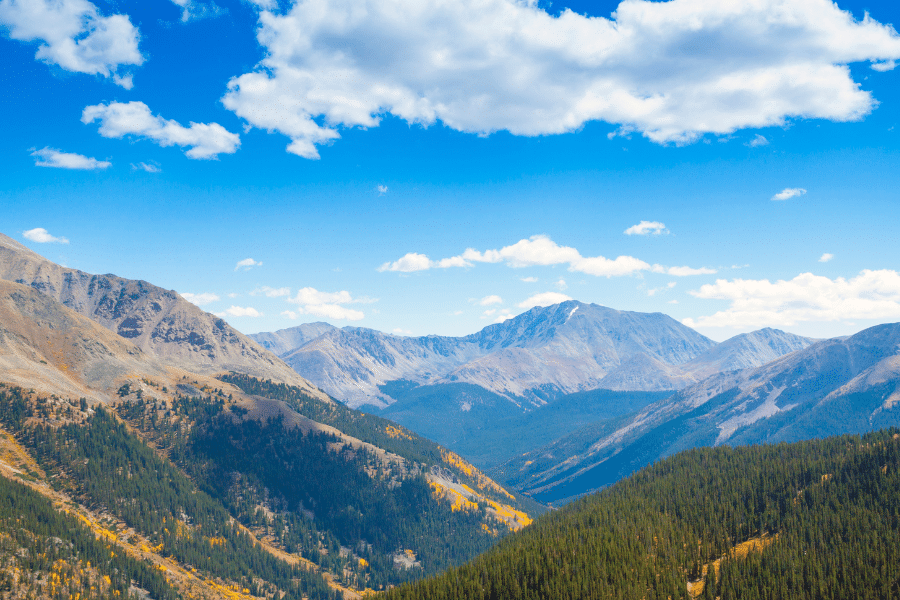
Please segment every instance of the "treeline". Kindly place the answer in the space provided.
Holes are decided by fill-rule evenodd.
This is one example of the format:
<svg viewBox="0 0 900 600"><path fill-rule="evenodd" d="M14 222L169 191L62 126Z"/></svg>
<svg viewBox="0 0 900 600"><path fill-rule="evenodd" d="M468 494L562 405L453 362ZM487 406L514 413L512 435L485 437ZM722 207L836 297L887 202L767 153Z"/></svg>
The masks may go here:
<svg viewBox="0 0 900 600"><path fill-rule="evenodd" d="M51 479L55 485L73 494L87 506L107 510L148 539L162 556L171 556L179 562L207 573L212 577L238 584L255 595L278 594L283 598L297 600L304 598L330 600L341 597L317 574L278 559L263 549L235 523L219 501L198 490L184 474L131 433L100 405L88 411L85 403L80 403L83 420L54 427L43 424L43 420L62 409L44 399L32 396L17 388L0 389L0 419L46 470L61 476Z"/></svg>
<svg viewBox="0 0 900 600"><path fill-rule="evenodd" d="M502 541L497 547L467 564L430 579L388 591L386 600L417 599L442 600L487 599L496 600L689 599L688 582L703 582L703 598L822 600L845 598L876 599L900 597L900 433L893 429L872 434L768 446L704 448L687 451L648 467L608 489L539 519L534 525ZM754 540L759 542L747 552L736 552Z"/></svg>

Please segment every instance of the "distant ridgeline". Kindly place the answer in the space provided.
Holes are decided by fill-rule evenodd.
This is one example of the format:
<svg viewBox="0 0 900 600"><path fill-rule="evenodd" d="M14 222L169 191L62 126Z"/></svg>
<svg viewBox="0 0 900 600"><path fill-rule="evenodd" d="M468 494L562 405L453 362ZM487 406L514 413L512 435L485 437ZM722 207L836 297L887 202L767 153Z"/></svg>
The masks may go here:
<svg viewBox="0 0 900 600"><path fill-rule="evenodd" d="M788 444L692 449L661 461L599 493L582 499L539 519L534 525L501 541L496 547L466 565L424 581L404 585L385 594L385 600L539 600L754 598L804 600L836 598L879 599L900 597L900 430L894 428L860 436L845 436Z"/></svg>

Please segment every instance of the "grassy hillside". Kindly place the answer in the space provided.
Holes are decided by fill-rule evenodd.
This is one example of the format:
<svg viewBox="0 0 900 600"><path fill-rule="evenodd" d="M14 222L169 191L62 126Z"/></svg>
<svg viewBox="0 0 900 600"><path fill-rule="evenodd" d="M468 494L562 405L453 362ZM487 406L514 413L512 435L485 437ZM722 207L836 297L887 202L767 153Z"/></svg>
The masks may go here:
<svg viewBox="0 0 900 600"><path fill-rule="evenodd" d="M847 436L788 444L694 449L665 459L600 493L586 497L538 520L533 526L502 541L498 546L466 565L425 581L403 586L386 594L386 600L425 599L547 600L738 598L806 599L823 598L891 599L900 596L900 431L893 429L861 436Z"/></svg>

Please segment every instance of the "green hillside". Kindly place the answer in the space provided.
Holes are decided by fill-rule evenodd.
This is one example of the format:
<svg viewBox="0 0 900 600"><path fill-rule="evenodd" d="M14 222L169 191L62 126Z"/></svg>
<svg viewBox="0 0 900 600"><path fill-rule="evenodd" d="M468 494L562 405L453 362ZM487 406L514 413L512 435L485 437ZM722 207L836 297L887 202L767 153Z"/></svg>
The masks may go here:
<svg viewBox="0 0 900 600"><path fill-rule="evenodd" d="M533 526L502 541L497 547L467 564L430 579L387 592L386 599L473 600L546 600L735 598L803 600L841 598L876 599L900 597L900 433L893 429L861 436L847 436L788 444L694 449L665 459L597 494L586 497L538 520Z"/></svg>

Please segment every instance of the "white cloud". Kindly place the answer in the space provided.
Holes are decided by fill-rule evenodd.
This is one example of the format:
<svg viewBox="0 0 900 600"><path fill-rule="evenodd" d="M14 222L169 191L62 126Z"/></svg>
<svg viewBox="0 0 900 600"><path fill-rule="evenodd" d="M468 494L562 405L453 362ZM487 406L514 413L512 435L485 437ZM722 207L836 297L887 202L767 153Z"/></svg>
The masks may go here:
<svg viewBox="0 0 900 600"><path fill-rule="evenodd" d="M521 278L521 281L529 283L534 283L538 281L538 279L539 278L531 276L533 277L529 277Z"/></svg>
<svg viewBox="0 0 900 600"><path fill-rule="evenodd" d="M660 235L665 233L669 233L664 223L660 222L652 222L643 220L638 224L630 227L624 231L624 234L629 235L647 235L651 234L656 235Z"/></svg>
<svg viewBox="0 0 900 600"><path fill-rule="evenodd" d="M729 307L712 315L682 321L690 327L731 327L736 328L774 326L792 326L800 322L816 322L845 321L849 319L900 319L900 272L889 270L865 270L852 279L839 278L831 279L806 272L789 281L779 280L773 283L767 280L718 280L713 284L704 285L689 294L698 298L730 301Z"/></svg>
<svg viewBox="0 0 900 600"><path fill-rule="evenodd" d="M382 272L386 271L411 272L431 269L432 263L426 255L415 253L408 253L396 261L385 263L377 270Z"/></svg>
<svg viewBox="0 0 900 600"><path fill-rule="evenodd" d="M52 243L69 244L69 240L64 237L56 237L52 235L44 228L34 228L34 229L23 231L22 234L24 238L37 243Z"/></svg>
<svg viewBox="0 0 900 600"><path fill-rule="evenodd" d="M299 316L296 312L288 310L284 311L283 310L280 314L285 317L292 320L295 320L299 318Z"/></svg>
<svg viewBox="0 0 900 600"><path fill-rule="evenodd" d="M388 187L384 185L377 185L376 187L376 191L377 191L379 195L383 195L387 193L388 191Z"/></svg>
<svg viewBox="0 0 900 600"><path fill-rule="evenodd" d="M73 153L68 153L52 148L46 147L39 150L33 150L30 155L36 157L35 166L50 167L78 170L101 170L110 167L111 163L107 161L100 161L96 159Z"/></svg>
<svg viewBox="0 0 900 600"><path fill-rule="evenodd" d="M483 306L487 306L495 304L502 304L503 302L502 298L497 295L488 295L480 300L479 304Z"/></svg>
<svg viewBox="0 0 900 600"><path fill-rule="evenodd" d="M694 268L686 266L662 267L658 265L654 265L654 272L659 272L668 274L673 276L680 277L701 275L716 274L718 270L706 267Z"/></svg>
<svg viewBox="0 0 900 600"><path fill-rule="evenodd" d="M35 58L49 64L57 65L67 71L113 77L115 82L127 89L131 88L131 77L116 74L121 65L140 65L145 61L138 48L139 33L126 15L101 16L96 5L84 0L0 0L0 25L6 28L11 39L28 42L39 40L43 43L38 48Z"/></svg>
<svg viewBox="0 0 900 600"><path fill-rule="evenodd" d="M872 69L876 71L883 72L890 71L896 68L897 64L895 60L888 60L881 62L874 62L871 66Z"/></svg>
<svg viewBox="0 0 900 600"><path fill-rule="evenodd" d="M562 291L566 290L568 286L565 280L561 278L555 284L558 289Z"/></svg>
<svg viewBox="0 0 900 600"><path fill-rule="evenodd" d="M535 235L528 239L524 239L498 250L489 250L482 252L469 248L460 255L435 261L431 260L427 255L416 253L408 253L396 261L384 263L378 270L383 272L388 271L409 272L427 270L432 268L471 267L474 262L492 263L505 262L509 267L518 268L533 266L548 266L568 263L570 271L587 273L592 275L609 277L632 274L642 270L650 270L651 266L645 262L630 256L620 256L615 259L608 259L604 257L583 257L575 248L558 245L545 235Z"/></svg>
<svg viewBox="0 0 900 600"><path fill-rule="evenodd" d="M261 286L250 292L251 296L265 295L267 297L282 297L290 295L290 288L286 287L278 288L274 288L267 286Z"/></svg>
<svg viewBox="0 0 900 600"><path fill-rule="evenodd" d="M823 255L817 260L820 262L825 263L831 261L834 257L834 255L829 253L823 253Z"/></svg>
<svg viewBox="0 0 900 600"><path fill-rule="evenodd" d="M217 317L223 318L227 316L236 317L260 317L264 315L252 307L241 307L232 305L231 307L221 312L214 313Z"/></svg>
<svg viewBox="0 0 900 600"><path fill-rule="evenodd" d="M221 16L227 13L227 10L220 7L213 2L201 2L194 0L170 0L182 9L181 22L186 22L199 20Z"/></svg>
<svg viewBox="0 0 900 600"><path fill-rule="evenodd" d="M197 306L201 306L220 300L219 296L213 293L203 293L199 294L187 293L179 293L186 300Z"/></svg>
<svg viewBox="0 0 900 600"><path fill-rule="evenodd" d="M301 314L308 314L324 318L328 318L336 320L349 320L354 321L363 319L365 315L360 311L341 306L342 304L361 303L371 303L377 300L365 297L354 299L348 291L330 292L323 292L311 287L306 287L299 290L293 298L288 298L288 302L299 305L297 312Z"/></svg>
<svg viewBox="0 0 900 600"><path fill-rule="evenodd" d="M497 309L488 309L483 312L483 318L491 316L497 313Z"/></svg>
<svg viewBox="0 0 900 600"><path fill-rule="evenodd" d="M778 201L782 201L786 200L806 194L808 190L801 188L786 188L773 196L770 200Z"/></svg>
<svg viewBox="0 0 900 600"><path fill-rule="evenodd" d="M263 264L261 261L256 261L251 258L247 258L237 262L234 270L237 271L241 269L248 270L253 267L260 266Z"/></svg>
<svg viewBox="0 0 900 600"><path fill-rule="evenodd" d="M482 134L503 130L529 136L575 131L591 120L620 125L619 133L639 132L657 143L687 143L707 133L726 135L739 129L781 125L791 118L815 118L844 121L861 119L878 103L853 80L847 63L872 60L881 69L900 57L900 35L867 16L860 22L828 0L755 0L751 2L719 2L712 0L622 1L612 19L582 16L567 9L554 18L532 0L465 0L423 3L418 0L308 0L296 3L284 14L262 11L257 36L266 56L254 71L230 80L223 104L254 127L282 133L292 139L286 150L307 158L319 158L317 146L340 138L340 127L376 127L385 113L424 126L440 121L453 130Z"/></svg>
<svg viewBox="0 0 900 600"><path fill-rule="evenodd" d="M84 109L81 121L86 124L96 121L100 122L99 133L106 138L122 138L129 134L149 139L164 147L175 145L189 148L185 153L191 159L216 159L219 154L233 154L240 146L240 135L229 132L217 123L204 124L191 122L189 127L185 127L173 120L167 120L159 116L154 116L147 105L142 102L133 101L126 103L113 102L89 106Z"/></svg>
<svg viewBox="0 0 900 600"><path fill-rule="evenodd" d="M524 301L518 304L518 307L525 309L529 309L538 306L544 307L571 300L572 298L564 294L556 292L546 292L533 295Z"/></svg>
<svg viewBox="0 0 900 600"><path fill-rule="evenodd" d="M662 287L649 289L646 290L648 296L653 296L657 293L661 291L665 291L673 288L677 285L676 282L669 282L667 285Z"/></svg>
<svg viewBox="0 0 900 600"><path fill-rule="evenodd" d="M400 335L408 336L412 336L412 331L399 328L393 328L393 333Z"/></svg>
<svg viewBox="0 0 900 600"><path fill-rule="evenodd" d="M770 143L768 139L758 133L747 145L752 148L766 146Z"/></svg>
<svg viewBox="0 0 900 600"><path fill-rule="evenodd" d="M157 165L149 163L140 162L139 164L131 164L132 170L142 170L149 173L159 173L163 170Z"/></svg>
<svg viewBox="0 0 900 600"><path fill-rule="evenodd" d="M498 315L493 322L496 323L501 323L507 320L514 318L515 315L508 309L502 309Z"/></svg>

